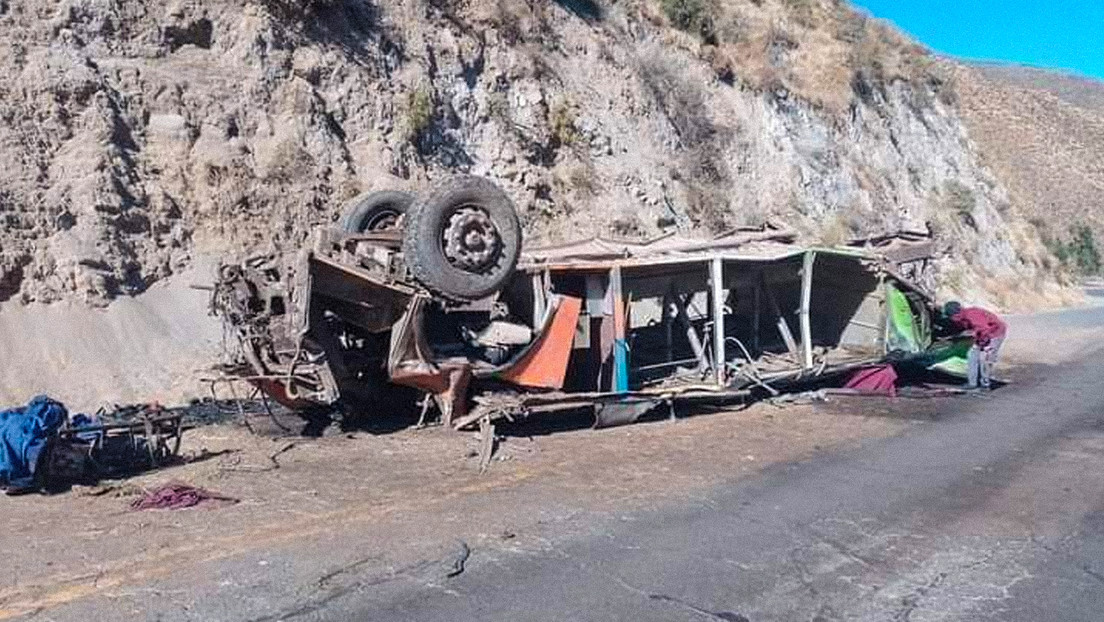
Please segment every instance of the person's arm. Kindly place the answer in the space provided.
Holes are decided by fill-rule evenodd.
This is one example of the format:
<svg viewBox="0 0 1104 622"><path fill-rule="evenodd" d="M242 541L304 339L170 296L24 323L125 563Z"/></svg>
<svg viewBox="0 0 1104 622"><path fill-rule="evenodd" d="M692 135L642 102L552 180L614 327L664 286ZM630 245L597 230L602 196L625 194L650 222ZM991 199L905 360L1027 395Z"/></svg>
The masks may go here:
<svg viewBox="0 0 1104 622"><path fill-rule="evenodd" d="M957 315L949 318L950 324L955 330L956 328L958 332L953 335L952 339L976 338L976 331L973 325L961 316Z"/></svg>

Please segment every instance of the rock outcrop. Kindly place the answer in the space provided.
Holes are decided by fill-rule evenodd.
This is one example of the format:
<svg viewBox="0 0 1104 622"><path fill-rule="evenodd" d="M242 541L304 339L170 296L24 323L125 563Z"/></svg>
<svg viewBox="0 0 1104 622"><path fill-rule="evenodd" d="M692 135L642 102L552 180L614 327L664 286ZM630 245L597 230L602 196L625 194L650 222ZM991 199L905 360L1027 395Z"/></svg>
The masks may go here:
<svg viewBox="0 0 1104 622"><path fill-rule="evenodd" d="M898 34L832 0L736 0L732 2L541 0L314 0L173 0L29 0L0 6L0 209L0 297L36 301L79 298L94 303L138 291L188 264L195 255L297 248L312 226L335 219L341 203L361 191L388 188L412 189L457 170L493 177L516 199L531 241L555 241L588 235L650 236L675 227L704 233L773 219L795 226L809 242L830 243L894 229L932 230L942 249L935 270L947 288L999 295L1007 282L1032 291L1051 281L1036 233L1017 216L1003 185L983 167L960 118L950 70Z"/></svg>

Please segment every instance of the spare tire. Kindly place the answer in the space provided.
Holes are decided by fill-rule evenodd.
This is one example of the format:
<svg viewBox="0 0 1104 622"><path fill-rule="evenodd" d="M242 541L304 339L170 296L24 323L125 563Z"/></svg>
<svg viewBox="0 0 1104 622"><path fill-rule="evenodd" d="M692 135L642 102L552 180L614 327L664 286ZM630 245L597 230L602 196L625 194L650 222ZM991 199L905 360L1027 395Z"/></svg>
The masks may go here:
<svg viewBox="0 0 1104 622"><path fill-rule="evenodd" d="M378 191L359 195L347 202L343 209L339 227L343 232L355 234L396 228L400 217L407 212L414 199L412 194L399 191Z"/></svg>
<svg viewBox="0 0 1104 622"><path fill-rule="evenodd" d="M521 242L521 228L513 203L499 187L489 180L472 176L454 177L438 185L411 206L407 213L403 236L403 251L406 264L414 278L427 288L447 298L466 300L475 300L488 296L501 288L513 272L520 254Z"/></svg>

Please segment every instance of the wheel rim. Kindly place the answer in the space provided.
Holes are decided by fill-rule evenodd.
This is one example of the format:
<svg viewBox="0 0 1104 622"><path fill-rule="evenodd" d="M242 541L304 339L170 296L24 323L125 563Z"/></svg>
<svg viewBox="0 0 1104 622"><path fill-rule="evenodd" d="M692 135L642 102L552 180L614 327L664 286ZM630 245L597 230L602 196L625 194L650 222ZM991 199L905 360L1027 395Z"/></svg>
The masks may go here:
<svg viewBox="0 0 1104 622"><path fill-rule="evenodd" d="M389 209L382 210L371 216L364 224L363 231L378 231L396 228L400 214L398 211Z"/></svg>
<svg viewBox="0 0 1104 622"><path fill-rule="evenodd" d="M442 234L442 245L445 258L454 266L468 272L477 273L486 271L495 265L500 254L502 243L500 233L487 212L479 207L466 206L458 209L450 216Z"/></svg>

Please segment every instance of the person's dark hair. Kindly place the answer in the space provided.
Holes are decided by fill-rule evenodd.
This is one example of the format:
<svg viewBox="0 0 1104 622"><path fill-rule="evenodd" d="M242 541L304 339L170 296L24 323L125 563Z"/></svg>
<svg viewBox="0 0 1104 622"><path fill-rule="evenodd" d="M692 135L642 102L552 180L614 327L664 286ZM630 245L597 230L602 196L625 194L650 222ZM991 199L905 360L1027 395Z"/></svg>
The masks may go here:
<svg viewBox="0 0 1104 622"><path fill-rule="evenodd" d="M962 305L957 301L950 301L945 304L943 309L943 313L945 317L950 318L958 314L962 309Z"/></svg>

